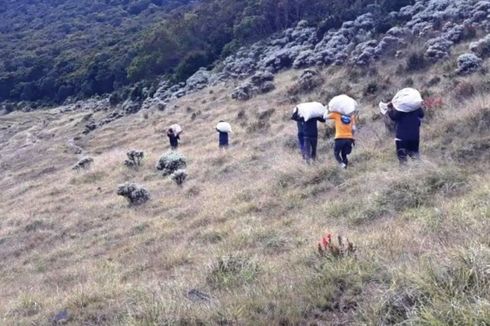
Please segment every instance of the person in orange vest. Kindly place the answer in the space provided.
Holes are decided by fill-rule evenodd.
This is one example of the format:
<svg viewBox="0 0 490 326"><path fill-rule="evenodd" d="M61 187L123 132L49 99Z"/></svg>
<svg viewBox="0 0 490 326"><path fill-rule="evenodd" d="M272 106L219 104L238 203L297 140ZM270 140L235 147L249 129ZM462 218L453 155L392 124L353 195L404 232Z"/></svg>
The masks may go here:
<svg viewBox="0 0 490 326"><path fill-rule="evenodd" d="M348 156L352 152L352 148L355 144L354 134L356 129L356 125L355 118L354 114L350 115L346 115L336 112L332 112L325 116L326 119L335 121L335 139L334 154L336 159L342 168L346 169L349 163Z"/></svg>

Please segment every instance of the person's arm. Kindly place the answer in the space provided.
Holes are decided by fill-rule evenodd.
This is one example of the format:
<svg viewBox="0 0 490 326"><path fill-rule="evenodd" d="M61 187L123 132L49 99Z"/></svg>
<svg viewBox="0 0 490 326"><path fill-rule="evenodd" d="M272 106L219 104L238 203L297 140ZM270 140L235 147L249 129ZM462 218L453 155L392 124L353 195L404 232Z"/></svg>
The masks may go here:
<svg viewBox="0 0 490 326"><path fill-rule="evenodd" d="M317 118L317 120L323 123L327 122L326 121L326 119L324 118L321 117Z"/></svg>
<svg viewBox="0 0 490 326"><path fill-rule="evenodd" d="M421 120L422 119L425 117L425 113L423 109L424 108L420 108L418 111L418 116Z"/></svg>
<svg viewBox="0 0 490 326"><path fill-rule="evenodd" d="M292 116L291 115L291 120L298 121L300 121L301 117L299 115L298 110L295 110Z"/></svg>
<svg viewBox="0 0 490 326"><path fill-rule="evenodd" d="M399 115L398 110L397 112L394 108L390 108L388 112L388 116L389 116L391 120L396 121L400 120L399 119Z"/></svg>

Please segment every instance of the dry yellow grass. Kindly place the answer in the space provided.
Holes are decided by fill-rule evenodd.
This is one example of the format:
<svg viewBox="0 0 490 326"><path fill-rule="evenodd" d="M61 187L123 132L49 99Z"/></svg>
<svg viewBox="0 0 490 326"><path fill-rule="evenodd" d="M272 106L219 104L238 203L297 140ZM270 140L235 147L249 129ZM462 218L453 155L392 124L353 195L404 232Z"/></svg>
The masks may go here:
<svg viewBox="0 0 490 326"><path fill-rule="evenodd" d="M95 161L91 170L78 173L70 169L78 158L69 141L83 130L83 113L58 113L56 109L31 113L15 113L0 117L1 171L0 184L0 324L49 324L55 314L67 308L71 324L97 325L112 324L135 325L172 324L371 324L391 324L405 320L410 324L489 324L489 214L488 131L490 99L488 93L474 94L462 102L450 94L455 82L447 79L429 88L426 83L443 68L435 67L430 73L410 75L416 86L444 99L444 105L434 112L423 127L422 162L400 171L391 139L374 109L378 100L405 84L407 79L396 77L394 65L381 63L376 74L331 68L323 73L327 82L321 89L299 100L320 99L336 90L347 90L361 101L363 108L357 145L352 156L353 167L345 172L334 164L330 140L322 139L317 163L307 167L289 145L295 140L295 124L290 122L291 105L287 100L286 90L299 72L285 72L276 77L277 90L241 104L229 99L231 84L212 88L176 101L167 111L126 117L99 129L77 142ZM180 151L187 157L189 177L182 189L156 171L155 162L169 148L163 130L176 121L184 127ZM357 247L356 256L328 261L316 255L316 243L326 230L349 237ZM127 202L115 193L118 185L130 180L146 186L153 198L141 207L128 207ZM219 119L229 120L234 126L229 152L219 152L214 127ZM123 164L126 151L135 148L145 150L144 166L137 170L128 170ZM193 288L210 295L210 300L193 302L186 294ZM459 257L465 258L461 273L434 275L460 262ZM374 81L384 90L374 95L363 96L367 84ZM489 76L461 78L463 82L484 85ZM448 282L469 282L461 291L444 285ZM273 109L271 119L260 119L260 113ZM445 310L449 301L454 304L453 310ZM412 194L408 203L399 199ZM479 263L486 267L481 275Z"/></svg>

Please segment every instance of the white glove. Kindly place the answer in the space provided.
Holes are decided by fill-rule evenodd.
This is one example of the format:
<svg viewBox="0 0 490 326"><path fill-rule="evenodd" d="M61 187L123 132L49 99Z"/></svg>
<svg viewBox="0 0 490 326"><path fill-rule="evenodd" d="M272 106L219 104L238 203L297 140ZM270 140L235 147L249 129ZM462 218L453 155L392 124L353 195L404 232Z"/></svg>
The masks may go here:
<svg viewBox="0 0 490 326"><path fill-rule="evenodd" d="M388 112L388 103L380 102L379 105L380 112L384 115Z"/></svg>

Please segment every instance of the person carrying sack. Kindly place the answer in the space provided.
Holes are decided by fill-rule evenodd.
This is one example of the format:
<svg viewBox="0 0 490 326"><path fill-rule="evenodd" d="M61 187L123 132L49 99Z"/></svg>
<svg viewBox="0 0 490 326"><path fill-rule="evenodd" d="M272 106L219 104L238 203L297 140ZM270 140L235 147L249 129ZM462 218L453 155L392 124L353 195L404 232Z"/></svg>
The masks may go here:
<svg viewBox="0 0 490 326"><path fill-rule="evenodd" d="M297 111L297 118L301 121L298 121L298 138L300 139L301 135L299 134L302 128L303 144L302 151L304 160L308 163L316 160L318 137L318 121L325 122L324 115L326 109L320 102L309 102L305 103L301 103L297 105L292 116L294 117Z"/></svg>
<svg viewBox="0 0 490 326"><path fill-rule="evenodd" d="M420 94L417 90L411 88L407 88L400 91L393 99L390 103L379 103L380 110L383 115L387 114L391 120L395 122L396 136L395 140L397 157L401 165L406 164L409 157L417 161L420 157L419 151L420 141L420 132L421 122L424 117L423 100Z"/></svg>
<svg viewBox="0 0 490 326"><path fill-rule="evenodd" d="M342 168L346 169L349 163L348 156L352 151L352 147L355 145L354 134L356 128L355 119L354 115L344 115L337 112L332 112L326 116L326 119L333 120L335 124L335 139L334 154L335 158Z"/></svg>
<svg viewBox="0 0 490 326"><path fill-rule="evenodd" d="M222 120L220 120L216 127L216 130L219 134L219 139L218 137L219 143L219 148L223 150L227 149L229 145L229 133L231 133L232 132L230 124Z"/></svg>
<svg viewBox="0 0 490 326"><path fill-rule="evenodd" d="M356 123L354 114L357 109L358 105L356 101L346 95L341 95L333 98L330 102L328 108L330 112L325 115L325 119L333 120L335 124L335 139L334 154L335 158L342 168L346 169L349 163L348 156L352 152L352 148L355 144L354 135L356 128Z"/></svg>
<svg viewBox="0 0 490 326"><path fill-rule="evenodd" d="M172 150L177 150L177 149L179 145L180 135L182 131L182 129L177 125L172 125L167 131L167 136L169 139L170 146Z"/></svg>

